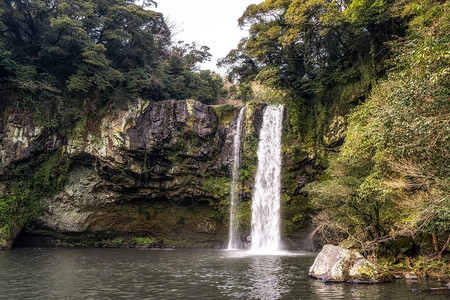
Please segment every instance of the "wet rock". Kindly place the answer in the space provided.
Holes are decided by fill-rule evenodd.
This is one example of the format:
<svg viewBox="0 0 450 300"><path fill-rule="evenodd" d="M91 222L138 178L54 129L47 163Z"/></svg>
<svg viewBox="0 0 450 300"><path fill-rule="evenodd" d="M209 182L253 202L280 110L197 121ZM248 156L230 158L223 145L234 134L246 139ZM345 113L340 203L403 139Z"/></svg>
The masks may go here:
<svg viewBox="0 0 450 300"><path fill-rule="evenodd" d="M408 280L418 280L418 276L414 273L406 273L405 275L405 279Z"/></svg>
<svg viewBox="0 0 450 300"><path fill-rule="evenodd" d="M346 136L347 124L346 126L345 120L343 116L337 115L332 120L328 127L326 132L323 137L323 141L326 146L330 148L337 147L343 144L344 140Z"/></svg>
<svg viewBox="0 0 450 300"><path fill-rule="evenodd" d="M72 132L62 139L52 134L47 128L36 125L33 114L13 107L0 115L0 176L0 191L7 194L8 186L2 181L9 175L4 173L10 164L36 159L36 166L41 162L39 155L50 152L62 146L71 164L62 188L41 201L43 207L33 226L42 241L51 231L59 235L51 240L58 241L86 234L100 235L121 234L148 232L157 238L167 238L177 240L185 236L194 243L198 241L218 244L222 243L227 234L226 223L212 217L215 204L228 198L227 189L232 163L233 130L236 125L238 109L235 117L222 121L214 108L194 100L170 100L153 102L137 99L128 103L126 107L112 109L104 114L102 119L92 121L93 116L80 120ZM5 248L11 246L16 234L7 240L3 238L0 242ZM256 118L251 113L250 125Z"/></svg>
<svg viewBox="0 0 450 300"><path fill-rule="evenodd" d="M28 159L33 156L38 155L41 153L50 151L59 146L61 142L58 136L53 133L48 129L36 124L33 114L30 112L18 108L13 111L9 109L4 112L3 120L1 120L0 135L0 175L11 162L20 161Z"/></svg>
<svg viewBox="0 0 450 300"><path fill-rule="evenodd" d="M18 235L22 229L22 225L16 225L9 229L4 227L0 229L0 251L3 250L7 250L11 249L14 243L15 239Z"/></svg>
<svg viewBox="0 0 450 300"><path fill-rule="evenodd" d="M315 278L319 279L325 282L342 282L365 283L377 283L389 281L391 280L391 275L383 271L372 263L365 259L360 253L342 248L337 246L329 245L325 245L322 250L318 255L314 263L309 270L309 276Z"/></svg>

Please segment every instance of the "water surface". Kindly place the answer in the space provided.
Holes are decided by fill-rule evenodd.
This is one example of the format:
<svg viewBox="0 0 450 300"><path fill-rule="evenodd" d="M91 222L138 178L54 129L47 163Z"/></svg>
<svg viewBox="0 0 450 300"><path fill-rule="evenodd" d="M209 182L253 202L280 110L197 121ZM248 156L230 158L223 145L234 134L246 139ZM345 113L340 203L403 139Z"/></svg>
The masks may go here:
<svg viewBox="0 0 450 300"><path fill-rule="evenodd" d="M328 284L307 277L307 271L312 264L316 254L302 253L291 253L275 256L253 255L240 251L184 250L93 249L22 248L0 253L0 299L200 299L434 299L448 299L449 294L433 294L429 292L411 292L410 289L425 289L431 286L439 286L437 282L420 284L416 282L406 283L402 281L395 283L378 285Z"/></svg>

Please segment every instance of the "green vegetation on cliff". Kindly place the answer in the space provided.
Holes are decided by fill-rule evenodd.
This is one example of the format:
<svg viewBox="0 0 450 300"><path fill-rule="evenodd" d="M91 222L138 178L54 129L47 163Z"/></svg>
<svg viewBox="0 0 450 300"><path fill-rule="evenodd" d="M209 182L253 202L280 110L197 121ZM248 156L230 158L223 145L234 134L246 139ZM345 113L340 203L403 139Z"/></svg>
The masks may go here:
<svg viewBox="0 0 450 300"><path fill-rule="evenodd" d="M450 105L449 74L449 5L423 1L421 11L411 19L407 38L392 43L394 56L387 76L376 85L365 103L361 105L350 115L347 136L339 154L331 159L327 172L328 178L309 187L317 205L322 210L315 220L325 234L333 233L336 239L351 236L365 248L377 247L380 241L388 242L398 236L411 235L415 236L432 235L434 251L442 253L448 245L450 231L449 160L450 131L449 122Z"/></svg>
<svg viewBox="0 0 450 300"><path fill-rule="evenodd" d="M255 99L254 81L283 92L287 109L287 118L284 136L284 182L283 188L285 233L291 232L312 218L316 227L326 241L337 243L347 239L353 246L369 252L385 253L395 251L412 254L442 254L449 249L450 236L449 170L448 166L450 142L449 61L449 1L424 0L414 1L402 0L380 1L374 0L332 1L310 0L266 0L259 4L250 5L239 20L240 26L249 28L249 37L245 39L220 64L228 67L230 77L239 80L244 101ZM411 244L404 249L393 244L404 236Z"/></svg>
<svg viewBox="0 0 450 300"><path fill-rule="evenodd" d="M162 101L168 99L192 99L212 105L224 94L222 78L213 72L198 69L198 65L211 57L208 47L190 43L173 43L171 29L161 13L153 11L154 1L103 0L98 1L60 0L56 1L38 0L34 1L8 0L0 2L0 107L0 150L6 155L0 159L6 165L0 165L0 228L0 237L15 237L20 229L39 213L41 200L59 191L64 183L73 155L54 150L60 145L79 150L86 146L104 151L122 139L119 133L113 138L105 138L102 134L104 118L131 107L136 102ZM157 150L150 154L148 149L144 149L142 174L137 176L123 165L108 170L107 178L121 183L127 187L139 182L144 186L159 176L154 174L173 164L171 179L180 172L193 173L192 168L179 154L182 150L174 146L172 155ZM180 139L177 145L184 149L186 155L201 156L197 134L193 131ZM132 127L138 112L134 111L129 116L125 125L107 129L123 131ZM196 173L192 178L185 176L185 184L200 184ZM161 118L168 121L171 111L167 110ZM194 112L189 110L190 117L194 123ZM178 166L189 170L177 171ZM167 133L170 128L159 128ZM140 115L146 109L139 107ZM221 150L214 147L214 154Z"/></svg>
<svg viewBox="0 0 450 300"><path fill-rule="evenodd" d="M71 162L66 153L64 147L55 151L51 154L43 156L36 160L23 163L18 163L10 167L8 176L9 180L5 181L9 188L9 193L0 194L0 239L0 248L8 248L9 238L13 239L24 226L30 225L34 218L40 213L42 208L40 203L43 198L49 197L62 188L67 176Z"/></svg>

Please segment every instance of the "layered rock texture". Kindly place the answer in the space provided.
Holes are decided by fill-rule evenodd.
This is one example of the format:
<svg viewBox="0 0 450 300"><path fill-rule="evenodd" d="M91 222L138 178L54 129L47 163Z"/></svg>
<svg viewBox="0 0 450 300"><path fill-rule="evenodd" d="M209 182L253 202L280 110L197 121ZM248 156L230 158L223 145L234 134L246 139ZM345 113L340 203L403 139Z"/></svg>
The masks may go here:
<svg viewBox="0 0 450 300"><path fill-rule="evenodd" d="M385 271L382 270L366 259L359 253L336 246L330 245L324 245L323 250L319 253L309 271L309 276L315 278L319 279L325 282L342 282L365 283L379 283L389 281L393 278L391 275Z"/></svg>
<svg viewBox="0 0 450 300"><path fill-rule="evenodd" d="M11 187L14 182L13 170L22 164L28 164L43 156L56 152L59 162L63 157L71 161L61 186L62 187L40 200L42 208L33 223L33 230L23 231L21 241L48 244L84 243L86 239L108 237L148 236L163 245L200 246L223 245L227 236L227 215L232 153L233 130L236 123L237 109L230 107L218 107L208 106L193 100L152 102L137 100L122 109L109 110L92 118L81 119L67 135L56 134L37 124L30 112L7 108L0 121L0 151L2 164L0 168L2 194L13 194ZM2 233L8 242L4 247L10 247L18 230ZM253 116L248 116L248 126L258 127ZM259 111L265 107L260 105L253 113L256 117ZM252 132L259 131L253 127Z"/></svg>
<svg viewBox="0 0 450 300"><path fill-rule="evenodd" d="M19 233L18 244L47 245L99 245L97 241L125 241L115 244L133 244L126 241L137 237L148 238L162 246L223 246L227 240L230 178L233 136L239 110L231 106L209 106L193 100L152 102L136 99L123 106L82 113L72 128L42 120L38 112L26 110L12 100L0 103L0 199L4 205L0 205L0 248L10 248ZM293 152L289 140L283 141L283 216L282 229L288 249L315 251L318 245L303 229L308 223L309 206L307 196L301 189L314 179L322 169L313 158L302 152ZM241 238L244 244L250 234L251 214L251 199L257 162L257 147L265 104L252 102L246 104L244 126L242 136L239 219Z"/></svg>

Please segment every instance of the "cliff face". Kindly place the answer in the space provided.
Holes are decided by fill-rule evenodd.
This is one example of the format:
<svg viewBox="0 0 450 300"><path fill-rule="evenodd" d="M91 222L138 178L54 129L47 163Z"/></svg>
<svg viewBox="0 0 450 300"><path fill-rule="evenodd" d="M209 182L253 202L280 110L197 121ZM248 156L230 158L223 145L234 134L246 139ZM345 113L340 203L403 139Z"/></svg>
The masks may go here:
<svg viewBox="0 0 450 300"><path fill-rule="evenodd" d="M12 162L25 160L35 155L46 151L50 151L55 148L60 144L58 137L49 130L36 124L32 113L13 106L9 106L5 108L0 107L0 176Z"/></svg>
<svg viewBox="0 0 450 300"><path fill-rule="evenodd" d="M107 109L103 112L81 118L73 128L55 132L36 122L34 114L14 105L1 107L0 124L0 248L10 248L19 233L18 244L51 245L110 245L111 238L118 244L133 244L136 237L144 238L162 246L223 246L228 236L229 212L229 194L231 171L233 134L237 120L238 110L230 106L209 106L193 100L152 102L137 100L120 109ZM308 196L301 189L324 170L314 159L296 150L285 138L283 145L282 231L288 247L313 250L313 244L304 246L306 238L302 228L309 224L311 209ZM250 233L251 215L251 199L257 164L257 147L265 104L249 103L246 107L242 140L240 185L240 232L244 243ZM285 130L289 129L289 112L286 112ZM32 225L21 231L24 225ZM338 144L338 136L333 143Z"/></svg>
<svg viewBox="0 0 450 300"><path fill-rule="evenodd" d="M2 195L13 195L14 170L24 163L36 168L31 162L40 160L51 153L57 153L59 164L63 157L70 163L59 189L46 194L40 201L41 208L33 223L33 230L24 231L19 242L41 244L79 244L112 237L130 238L134 236L149 237L158 243L166 245L198 245L209 246L224 243L227 235L228 199L232 153L232 136L238 112L230 107L212 107L193 100L152 102L137 100L121 110L117 109L108 111L96 119L96 126L92 126L92 120L81 119L68 136L52 134L47 129L36 124L31 113L9 108L10 114L4 113L0 125L1 181L0 186ZM13 228L2 232L3 238L9 241L6 246L10 246L22 224L18 220Z"/></svg>

